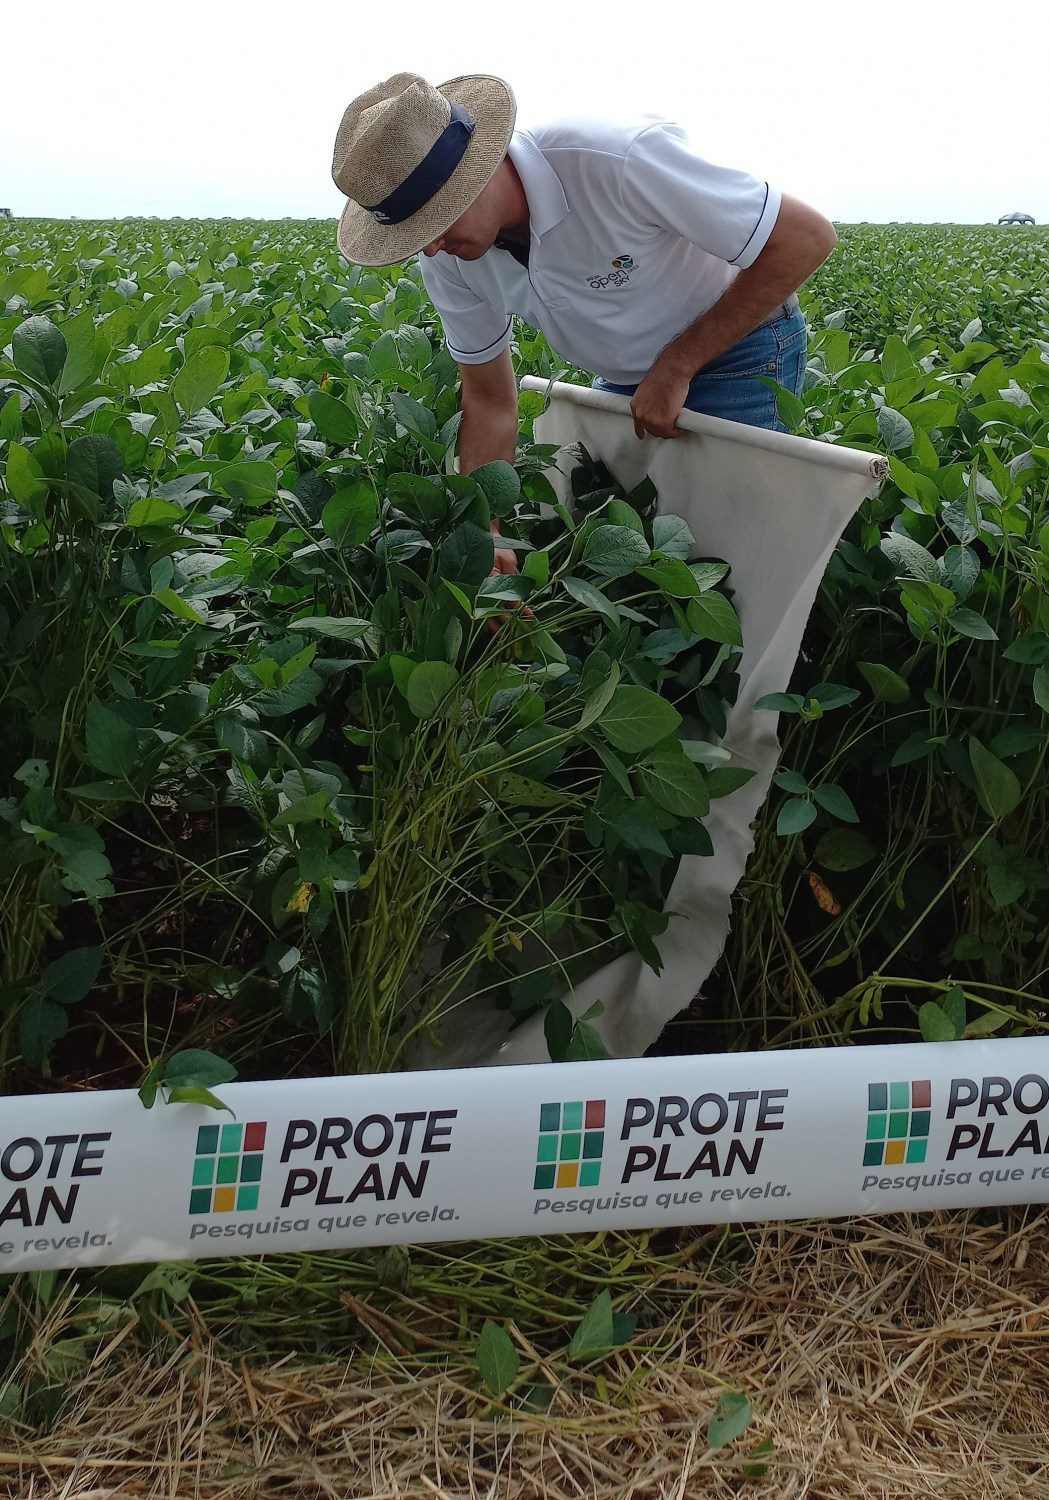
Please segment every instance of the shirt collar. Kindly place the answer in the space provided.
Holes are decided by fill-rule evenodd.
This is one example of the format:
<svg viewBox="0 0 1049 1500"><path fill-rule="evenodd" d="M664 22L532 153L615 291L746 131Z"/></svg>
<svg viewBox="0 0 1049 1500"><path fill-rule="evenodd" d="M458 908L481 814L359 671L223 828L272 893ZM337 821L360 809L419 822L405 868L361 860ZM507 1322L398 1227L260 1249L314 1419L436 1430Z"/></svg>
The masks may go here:
<svg viewBox="0 0 1049 1500"><path fill-rule="evenodd" d="M521 179L528 204L531 237L540 242L543 235L568 216L570 209L561 180L531 135L525 130L515 130L508 147L508 154Z"/></svg>

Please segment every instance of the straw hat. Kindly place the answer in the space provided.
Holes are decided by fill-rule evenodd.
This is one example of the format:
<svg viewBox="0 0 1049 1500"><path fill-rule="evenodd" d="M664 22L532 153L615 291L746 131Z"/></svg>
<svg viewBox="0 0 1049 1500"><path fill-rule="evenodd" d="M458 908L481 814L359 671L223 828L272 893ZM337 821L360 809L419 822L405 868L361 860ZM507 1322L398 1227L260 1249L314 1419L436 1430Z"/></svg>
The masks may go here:
<svg viewBox="0 0 1049 1500"><path fill-rule="evenodd" d="M439 237L473 203L505 157L514 126L516 107L513 92L505 81L486 75L461 76L434 88L416 73L399 73L352 101L343 115L335 145L331 176L350 201L343 212L337 234L339 250L350 261L364 265L389 265L405 260Z"/></svg>

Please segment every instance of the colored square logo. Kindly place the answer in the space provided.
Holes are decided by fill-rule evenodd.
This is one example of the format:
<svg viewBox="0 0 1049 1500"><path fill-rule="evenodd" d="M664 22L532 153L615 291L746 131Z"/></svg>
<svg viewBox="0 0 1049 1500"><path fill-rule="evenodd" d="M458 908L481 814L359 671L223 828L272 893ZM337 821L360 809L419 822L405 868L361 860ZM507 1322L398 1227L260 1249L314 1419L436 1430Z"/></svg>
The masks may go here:
<svg viewBox="0 0 1049 1500"><path fill-rule="evenodd" d="M191 1214L227 1213L237 1211L255 1212L258 1207L263 1167L267 1122L257 1121L246 1123L200 1126L197 1132L189 1208Z"/></svg>
<svg viewBox="0 0 1049 1500"><path fill-rule="evenodd" d="M888 1081L868 1084L868 1107L866 1131L862 1160L864 1166L891 1166L925 1162L931 1125L931 1079Z"/></svg>
<svg viewBox="0 0 1049 1500"><path fill-rule="evenodd" d="M606 1100L570 1100L561 1102L549 1102L541 1104L533 1184L535 1190L544 1191L554 1187L564 1189L599 1186L606 1113Z"/></svg>

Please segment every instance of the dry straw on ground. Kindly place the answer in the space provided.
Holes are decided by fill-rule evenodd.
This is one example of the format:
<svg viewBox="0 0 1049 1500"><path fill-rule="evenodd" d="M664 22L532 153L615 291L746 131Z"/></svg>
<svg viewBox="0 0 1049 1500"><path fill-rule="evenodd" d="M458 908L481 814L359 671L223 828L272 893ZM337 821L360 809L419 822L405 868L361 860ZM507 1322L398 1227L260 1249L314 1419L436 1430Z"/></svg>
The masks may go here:
<svg viewBox="0 0 1049 1500"><path fill-rule="evenodd" d="M1049 1496L1049 1290L1046 1210L1013 1210L753 1227L736 1233L729 1269L712 1230L688 1236L689 1254L658 1289L664 1324L642 1328L631 1347L584 1371L518 1333L521 1356L558 1389L546 1413L492 1408L468 1362L434 1357L420 1313L394 1298L350 1302L358 1334L319 1365L292 1353L272 1361L245 1358L200 1319L183 1342L137 1351L133 1337L100 1354L50 1435L7 1429L0 1454L0 1495L33 1500L270 1500L415 1500L548 1500L683 1500L738 1495L817 1500ZM704 1429L715 1402L726 1387L747 1392L755 1410L749 1433L725 1450L708 1451ZM765 1436L775 1445L766 1477L745 1480L741 1465Z"/></svg>

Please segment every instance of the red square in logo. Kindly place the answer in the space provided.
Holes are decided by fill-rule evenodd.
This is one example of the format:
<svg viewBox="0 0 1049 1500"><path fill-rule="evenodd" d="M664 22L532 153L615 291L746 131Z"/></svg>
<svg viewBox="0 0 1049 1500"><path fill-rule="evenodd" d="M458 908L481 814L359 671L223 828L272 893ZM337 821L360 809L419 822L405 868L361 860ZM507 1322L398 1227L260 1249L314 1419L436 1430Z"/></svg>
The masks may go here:
<svg viewBox="0 0 1049 1500"><path fill-rule="evenodd" d="M265 1146L266 1122L252 1122L245 1125L244 1144L243 1150L248 1151L261 1151Z"/></svg>
<svg viewBox="0 0 1049 1500"><path fill-rule="evenodd" d="M931 1105L931 1080L912 1080L912 1109L928 1109Z"/></svg>
<svg viewBox="0 0 1049 1500"><path fill-rule="evenodd" d="M603 1129L605 1121L605 1102L601 1100L590 1100L586 1102L585 1115L585 1130Z"/></svg>

